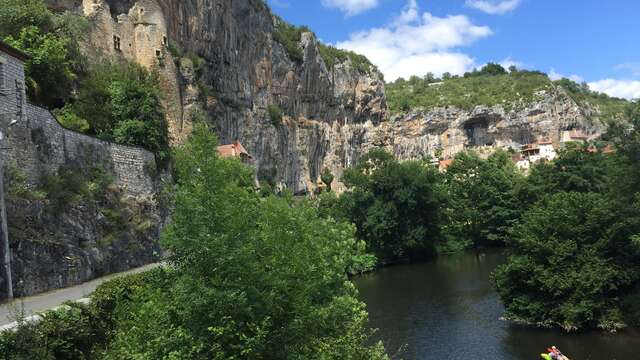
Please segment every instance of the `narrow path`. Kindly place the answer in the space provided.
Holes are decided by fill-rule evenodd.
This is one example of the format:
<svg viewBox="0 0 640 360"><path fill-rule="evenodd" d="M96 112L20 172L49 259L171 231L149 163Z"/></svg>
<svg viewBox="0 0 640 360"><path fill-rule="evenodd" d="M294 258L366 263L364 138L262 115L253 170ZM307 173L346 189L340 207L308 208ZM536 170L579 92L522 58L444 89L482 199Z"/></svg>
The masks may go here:
<svg viewBox="0 0 640 360"><path fill-rule="evenodd" d="M16 299L10 303L0 304L0 327L15 322L17 314L23 314L28 317L47 310L53 309L68 301L76 301L87 297L101 284L112 279L126 275L143 272L154 268L160 266L160 263L148 265L125 272L113 274L90 281L79 285L53 291L29 297Z"/></svg>

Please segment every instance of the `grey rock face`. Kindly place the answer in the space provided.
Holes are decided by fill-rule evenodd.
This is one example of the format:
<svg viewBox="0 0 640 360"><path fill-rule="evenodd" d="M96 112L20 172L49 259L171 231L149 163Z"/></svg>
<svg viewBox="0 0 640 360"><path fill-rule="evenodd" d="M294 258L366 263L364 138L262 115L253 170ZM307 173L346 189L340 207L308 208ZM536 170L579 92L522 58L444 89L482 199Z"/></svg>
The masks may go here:
<svg viewBox="0 0 640 360"><path fill-rule="evenodd" d="M542 137L558 141L565 130L580 129L596 137L602 130L601 125L591 123L584 115L588 109L581 109L559 89L540 95L538 101L516 111L508 111L500 107L489 108L480 106L471 111L448 108L414 112L390 118L387 109L382 76L379 72L361 73L347 60L329 68L320 55L318 43L312 33L303 33L298 45L303 54L301 62L292 61L283 46L274 39L273 32L278 20L260 0L83 0L84 9L91 9L93 18L104 18L99 11L107 11L120 21L125 22L124 14L136 14L144 8L145 28L154 27L153 33L164 34L185 53L195 54L206 61L203 74L197 79L184 58L178 71L161 70L163 77L176 77L166 82L180 84L179 96L172 89L169 104L180 103L183 110L169 111L182 116L168 116L174 139L182 142L191 128L185 118L189 113L202 112L207 120L213 124L223 144L239 139L257 160L257 166L261 171L274 172L280 183L296 192L309 191L316 188L322 168L330 168L338 180L344 168L354 165L363 152L374 146L384 146L402 159L426 157L441 151L445 157L470 148L489 153L497 148L514 148ZM154 68L153 52L138 51L131 59ZM284 114L283 120L275 122L268 117L269 106L280 108ZM111 36L94 36L94 45L109 48ZM118 25L102 26L96 27L103 35L106 28L126 28ZM147 32L139 29L133 34L119 33L124 38ZM201 88L209 88L205 95Z"/></svg>

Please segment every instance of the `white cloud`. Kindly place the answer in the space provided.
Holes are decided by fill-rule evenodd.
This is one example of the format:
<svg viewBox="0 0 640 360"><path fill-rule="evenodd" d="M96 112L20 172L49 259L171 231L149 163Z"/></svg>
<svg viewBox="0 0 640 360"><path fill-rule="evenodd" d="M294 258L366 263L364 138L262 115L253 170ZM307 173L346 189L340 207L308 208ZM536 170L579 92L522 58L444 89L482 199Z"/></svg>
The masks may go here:
<svg viewBox="0 0 640 360"><path fill-rule="evenodd" d="M640 81L633 80L606 79L588 83L592 90L605 93L611 96L629 99L640 99Z"/></svg>
<svg viewBox="0 0 640 360"><path fill-rule="evenodd" d="M553 68L549 71L548 75L551 80L559 80L563 78L566 78L576 82L580 83L584 81L584 78L580 76L575 74L567 76L559 73Z"/></svg>
<svg viewBox="0 0 640 360"><path fill-rule="evenodd" d="M508 70L511 66L514 66L519 69L524 69L529 67L528 65L522 62L514 60L510 57L508 57L499 62L499 63L502 67Z"/></svg>
<svg viewBox="0 0 640 360"><path fill-rule="evenodd" d="M520 4L522 0L507 0L503 1L487 0L467 0L466 5L472 8L474 8L489 14L504 14L512 11L516 9Z"/></svg>
<svg viewBox="0 0 640 360"><path fill-rule="evenodd" d="M628 71L634 76L640 76L640 63L625 63L623 64L618 65L614 68L617 70L621 70Z"/></svg>
<svg viewBox="0 0 640 360"><path fill-rule="evenodd" d="M457 49L461 47L468 46L481 39L489 36L493 33L489 27L474 25L466 16L458 15L443 17L437 17L427 12L420 14L415 0L410 0L402 13L391 21L389 25L351 34L349 40L337 43L336 46L363 54L379 67L389 82L401 77L408 77L412 75L422 75L431 72L438 76L445 72L449 72L453 74L461 74L475 67L475 60Z"/></svg>
<svg viewBox="0 0 640 360"><path fill-rule="evenodd" d="M322 0L323 6L330 8L336 8L344 12L348 16L353 16L363 12L376 7L380 4L378 0Z"/></svg>

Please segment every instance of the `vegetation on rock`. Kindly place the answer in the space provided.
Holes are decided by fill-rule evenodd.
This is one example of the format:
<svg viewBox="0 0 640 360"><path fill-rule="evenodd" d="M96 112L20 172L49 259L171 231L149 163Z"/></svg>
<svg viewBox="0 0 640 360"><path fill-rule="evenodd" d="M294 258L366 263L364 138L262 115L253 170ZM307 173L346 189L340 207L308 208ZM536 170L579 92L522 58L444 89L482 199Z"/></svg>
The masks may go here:
<svg viewBox="0 0 640 360"><path fill-rule="evenodd" d="M470 72L461 77L446 74L440 79L429 73L422 78L414 76L407 80L401 78L387 85L386 90L389 107L392 113L406 112L413 109L421 109L430 110L437 107L454 107L465 110L471 110L477 106L502 106L506 111L519 110L536 101L541 100L543 96L558 87L565 89L578 104L584 107L589 106L596 110L595 114L584 114L591 118L596 117L604 122L626 119L626 111L629 106L629 102L589 90L586 84L580 85L567 79L552 82L547 75L538 71L519 70L512 66L509 72L497 64L490 63L481 69Z"/></svg>

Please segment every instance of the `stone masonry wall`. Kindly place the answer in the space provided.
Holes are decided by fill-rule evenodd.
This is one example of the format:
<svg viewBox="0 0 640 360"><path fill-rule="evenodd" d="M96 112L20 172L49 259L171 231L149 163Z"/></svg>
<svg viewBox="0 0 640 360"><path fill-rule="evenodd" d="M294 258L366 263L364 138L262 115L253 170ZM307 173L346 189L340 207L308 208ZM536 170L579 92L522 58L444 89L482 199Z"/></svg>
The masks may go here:
<svg viewBox="0 0 640 360"><path fill-rule="evenodd" d="M24 95L24 77L22 61L0 51L6 83L13 86L0 93L0 129L4 134L1 153L5 171L5 192L9 194L7 201L7 209L14 292L18 297L81 283L96 277L125 270L157 261L161 254L157 239L166 214L159 199L160 177L153 153L141 148L117 145L63 128L49 111L26 103ZM95 199L74 199L60 209L52 209L48 194L37 196L11 196L9 189L18 185L25 186L36 194L47 176L56 176L59 169L64 167L78 172L78 176L97 167L104 170L114 182Z"/></svg>

